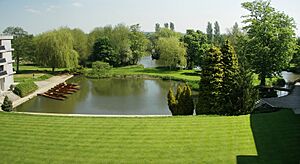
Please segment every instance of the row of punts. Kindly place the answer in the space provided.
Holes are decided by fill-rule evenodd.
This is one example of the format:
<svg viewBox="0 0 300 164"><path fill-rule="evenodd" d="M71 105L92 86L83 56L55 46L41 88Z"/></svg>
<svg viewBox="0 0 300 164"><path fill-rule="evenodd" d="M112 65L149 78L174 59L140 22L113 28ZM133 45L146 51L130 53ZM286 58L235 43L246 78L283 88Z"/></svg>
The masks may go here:
<svg viewBox="0 0 300 164"><path fill-rule="evenodd" d="M69 96L67 95L72 94L76 92L80 89L80 86L78 84L72 83L69 84L65 83L61 83L50 89L46 92L37 95L57 100L64 100Z"/></svg>

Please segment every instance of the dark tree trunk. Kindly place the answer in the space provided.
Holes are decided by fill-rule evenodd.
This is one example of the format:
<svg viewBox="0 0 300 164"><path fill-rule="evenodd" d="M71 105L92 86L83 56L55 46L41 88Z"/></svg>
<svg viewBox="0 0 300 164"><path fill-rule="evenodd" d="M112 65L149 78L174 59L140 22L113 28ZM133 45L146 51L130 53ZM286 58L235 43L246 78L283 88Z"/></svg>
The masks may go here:
<svg viewBox="0 0 300 164"><path fill-rule="evenodd" d="M54 73L55 69L55 67L52 67L52 73Z"/></svg>

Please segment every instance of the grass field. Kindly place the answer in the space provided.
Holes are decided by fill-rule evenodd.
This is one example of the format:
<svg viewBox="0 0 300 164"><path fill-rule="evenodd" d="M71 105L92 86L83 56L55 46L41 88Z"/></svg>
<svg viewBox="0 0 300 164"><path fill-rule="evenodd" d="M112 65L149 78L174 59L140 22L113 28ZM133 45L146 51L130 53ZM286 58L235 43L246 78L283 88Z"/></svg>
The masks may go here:
<svg viewBox="0 0 300 164"><path fill-rule="evenodd" d="M292 111L288 110L283 110L276 113L248 115L235 117L215 116L201 116L154 118L103 118L38 116L8 113L0 113L0 151L1 163L299 163L300 157L300 115L294 115Z"/></svg>

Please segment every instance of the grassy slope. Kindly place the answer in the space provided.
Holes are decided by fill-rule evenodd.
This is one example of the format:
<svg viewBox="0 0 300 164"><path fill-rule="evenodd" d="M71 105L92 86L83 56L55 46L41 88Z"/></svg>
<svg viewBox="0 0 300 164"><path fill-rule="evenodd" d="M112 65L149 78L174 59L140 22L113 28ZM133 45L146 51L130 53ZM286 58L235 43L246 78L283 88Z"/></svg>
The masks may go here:
<svg viewBox="0 0 300 164"><path fill-rule="evenodd" d="M300 132L300 117L295 115L291 111L285 110L276 113L233 117L207 116L178 117L158 118L86 118L70 117L36 116L17 114L0 113L0 121L2 124L0 127L0 155L2 163L81 163L97 163L101 162L118 163L122 162L129 163L143 163L147 162L158 163L201 163L205 162L210 163L247 163L260 162L264 163L281 162L294 163L300 156L300 146L299 142Z"/></svg>

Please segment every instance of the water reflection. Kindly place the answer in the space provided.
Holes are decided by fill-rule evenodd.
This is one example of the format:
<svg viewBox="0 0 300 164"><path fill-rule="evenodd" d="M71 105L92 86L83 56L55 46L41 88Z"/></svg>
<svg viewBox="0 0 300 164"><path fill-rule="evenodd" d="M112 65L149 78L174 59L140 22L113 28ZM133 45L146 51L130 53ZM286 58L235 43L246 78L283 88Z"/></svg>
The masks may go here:
<svg viewBox="0 0 300 164"><path fill-rule="evenodd" d="M170 115L167 104L166 96L169 88L175 86L177 82L157 80L159 79L152 80L138 79L101 79L97 80L93 79L88 79L81 77L75 77L70 80L70 82L77 82L81 87L80 91L70 96L64 101L58 101L39 96L17 107L17 111L51 113L90 114L109 114L113 115L117 114L128 115Z"/></svg>

